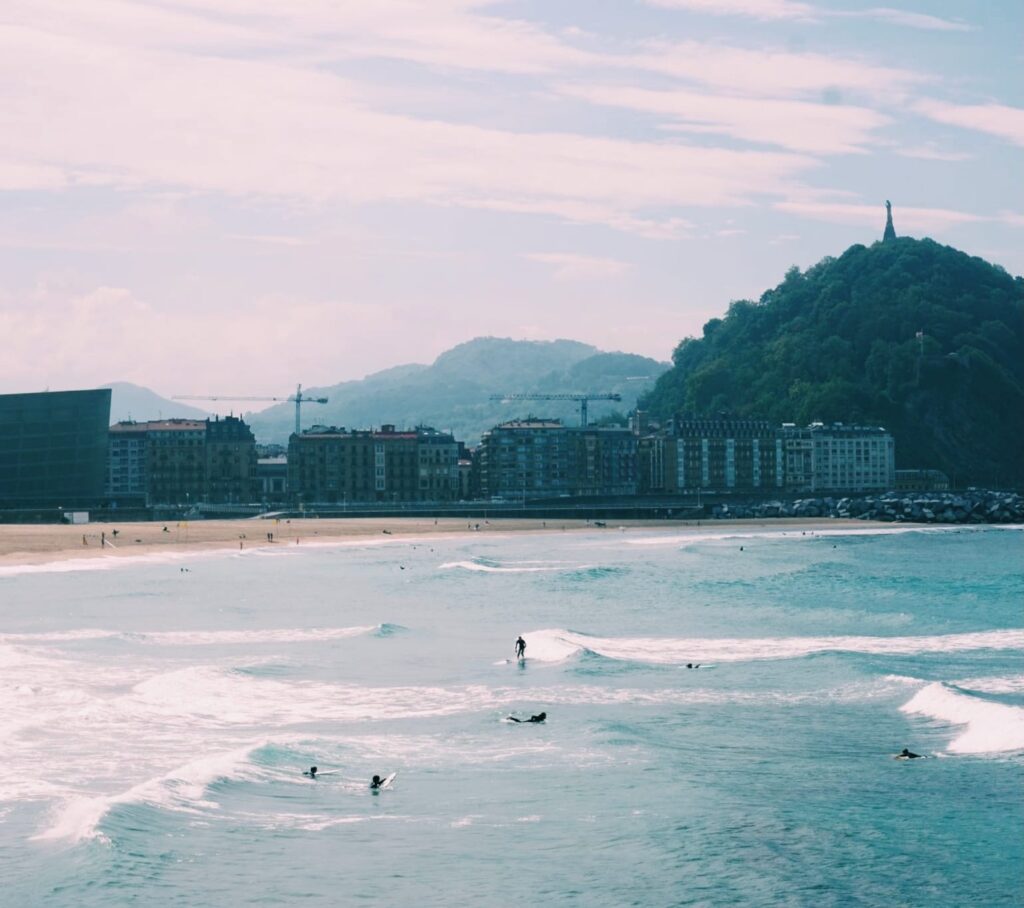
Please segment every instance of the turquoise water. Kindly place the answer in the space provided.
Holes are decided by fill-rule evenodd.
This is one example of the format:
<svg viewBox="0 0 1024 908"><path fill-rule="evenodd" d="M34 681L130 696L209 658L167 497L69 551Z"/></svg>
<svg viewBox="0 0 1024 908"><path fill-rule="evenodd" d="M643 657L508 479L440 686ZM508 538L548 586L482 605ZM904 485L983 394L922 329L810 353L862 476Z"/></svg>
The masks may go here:
<svg viewBox="0 0 1024 908"><path fill-rule="evenodd" d="M715 538L611 529L588 534L500 535L249 551L0 571L0 879L9 905L502 905L518 902L559 905L1021 905L1024 828L1024 545L1019 529L720 534ZM398 770L392 790L370 792L369 776ZM546 710L544 725L517 725L504 719ZM891 759L904 746L933 758L909 762ZM519 633L527 640L527 662L510 660ZM313 782L300 774L312 763L333 773Z"/></svg>

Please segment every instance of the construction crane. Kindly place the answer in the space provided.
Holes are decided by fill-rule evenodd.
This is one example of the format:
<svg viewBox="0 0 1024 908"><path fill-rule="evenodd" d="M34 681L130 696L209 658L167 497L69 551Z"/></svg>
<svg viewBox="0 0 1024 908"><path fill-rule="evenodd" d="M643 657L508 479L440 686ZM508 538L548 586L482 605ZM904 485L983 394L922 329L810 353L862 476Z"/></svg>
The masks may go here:
<svg viewBox="0 0 1024 908"><path fill-rule="evenodd" d="M240 401L283 402L295 402L295 435L300 434L301 418L301 404L308 403L327 404L328 397L314 397L302 394L302 387L299 383L295 394L287 397L265 397L226 395L196 396L173 396L174 400L200 400L215 401L219 400Z"/></svg>
<svg viewBox="0 0 1024 908"><path fill-rule="evenodd" d="M506 401L527 400L532 401L545 400L560 400L577 401L580 405L580 422L582 427L586 427L588 423L588 401L621 401L621 395L617 393L594 394L572 393L511 393L490 395L490 401Z"/></svg>

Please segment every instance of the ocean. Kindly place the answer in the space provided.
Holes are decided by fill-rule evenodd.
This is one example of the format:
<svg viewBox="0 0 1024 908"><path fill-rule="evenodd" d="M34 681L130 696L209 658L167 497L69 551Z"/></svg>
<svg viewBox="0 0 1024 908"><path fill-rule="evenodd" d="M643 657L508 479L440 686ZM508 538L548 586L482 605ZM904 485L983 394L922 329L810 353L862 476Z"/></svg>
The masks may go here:
<svg viewBox="0 0 1024 908"><path fill-rule="evenodd" d="M249 550L0 567L0 900L8 906L491 905L669 906L684 905L1019 905L1024 903L1024 536L1019 528L736 530L716 526L701 537L679 528L506 535L491 527L463 536L274 546ZM389 790L370 791L371 776L399 773ZM528 658L518 663L512 647L522 633ZM904 746L928 759L893 760ZM544 724L509 722L545 711Z"/></svg>

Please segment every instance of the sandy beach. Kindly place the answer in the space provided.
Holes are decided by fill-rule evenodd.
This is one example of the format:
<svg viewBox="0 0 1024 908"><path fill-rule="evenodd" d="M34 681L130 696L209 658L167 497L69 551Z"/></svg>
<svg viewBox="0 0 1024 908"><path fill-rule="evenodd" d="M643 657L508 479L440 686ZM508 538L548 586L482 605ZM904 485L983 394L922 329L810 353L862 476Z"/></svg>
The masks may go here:
<svg viewBox="0 0 1024 908"><path fill-rule="evenodd" d="M0 564L36 564L76 558L139 556L159 551L178 552L243 549L263 546L298 545L369 538L415 538L438 534L529 532L559 532L600 529L592 521L520 519L469 520L454 518L353 518L349 519L223 520L177 522L112 523L79 525L0 525ZM692 521L609 521L607 532L636 529L717 533L724 530L748 528L775 529L797 528L804 531L891 525L851 519L784 519Z"/></svg>

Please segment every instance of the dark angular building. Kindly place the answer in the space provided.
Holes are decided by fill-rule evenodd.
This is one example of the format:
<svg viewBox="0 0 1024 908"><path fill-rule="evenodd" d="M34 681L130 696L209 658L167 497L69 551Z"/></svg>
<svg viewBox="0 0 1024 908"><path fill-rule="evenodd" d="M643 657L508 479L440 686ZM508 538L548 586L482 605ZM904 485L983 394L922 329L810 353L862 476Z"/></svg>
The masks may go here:
<svg viewBox="0 0 1024 908"><path fill-rule="evenodd" d="M111 401L111 389L0 395L0 507L58 507L95 506L102 503L107 470L108 430Z"/></svg>

